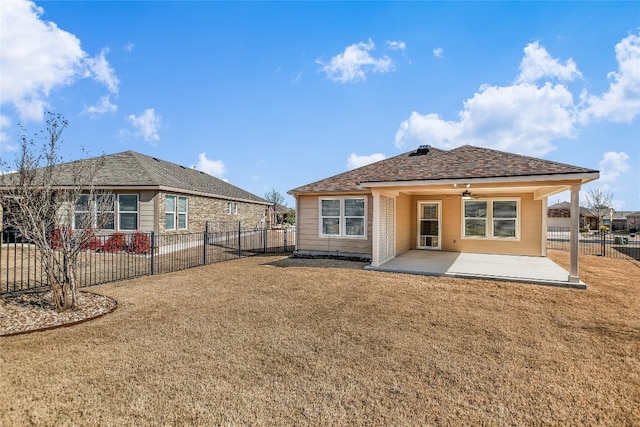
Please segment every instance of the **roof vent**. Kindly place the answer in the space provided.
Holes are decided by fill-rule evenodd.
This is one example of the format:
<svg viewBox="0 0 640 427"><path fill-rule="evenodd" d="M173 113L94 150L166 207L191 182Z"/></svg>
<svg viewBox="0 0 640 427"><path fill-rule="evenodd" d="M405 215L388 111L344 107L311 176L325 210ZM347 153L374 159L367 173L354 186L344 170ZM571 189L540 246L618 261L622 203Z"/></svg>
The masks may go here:
<svg viewBox="0 0 640 427"><path fill-rule="evenodd" d="M416 151L416 155L424 155L428 154L432 147L429 145L420 145Z"/></svg>

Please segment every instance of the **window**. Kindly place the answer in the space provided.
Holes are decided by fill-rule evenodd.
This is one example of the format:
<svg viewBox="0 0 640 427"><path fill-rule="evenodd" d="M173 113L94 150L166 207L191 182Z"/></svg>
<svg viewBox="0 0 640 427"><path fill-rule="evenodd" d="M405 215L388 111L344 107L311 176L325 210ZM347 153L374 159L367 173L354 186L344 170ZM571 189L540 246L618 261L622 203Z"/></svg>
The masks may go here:
<svg viewBox="0 0 640 427"><path fill-rule="evenodd" d="M178 229L187 229L188 205L188 201L187 197L182 197L167 195L165 198L165 230L172 230L176 229L176 223Z"/></svg>
<svg viewBox="0 0 640 427"><path fill-rule="evenodd" d="M73 229L80 229L88 227L93 228L99 228L103 230L116 230L116 225L115 221L116 217L116 199L123 198L126 203L127 197L135 199L134 216L133 221L129 218L124 220L124 227L128 227L132 223L134 227L133 230L137 229L137 195L123 195L119 196L113 195L97 195L92 198L88 195L81 195L76 204L74 210L74 220ZM132 228L123 228L123 222L121 219L120 229L127 230ZM119 202L120 212L124 209ZM125 216L130 213L125 212Z"/></svg>
<svg viewBox="0 0 640 427"><path fill-rule="evenodd" d="M81 195L77 201L74 210L74 220L73 229L80 229L89 228L93 226L94 222L91 217L91 206L92 202L89 195Z"/></svg>
<svg viewBox="0 0 640 427"><path fill-rule="evenodd" d="M231 202L227 202L226 209L226 213L231 215L238 215L238 203Z"/></svg>
<svg viewBox="0 0 640 427"><path fill-rule="evenodd" d="M518 200L506 199L489 199L485 200L463 200L463 237L498 239L517 239L519 235L518 206Z"/></svg>
<svg viewBox="0 0 640 427"><path fill-rule="evenodd" d="M323 198L319 200L320 222L319 226L320 230L320 236L350 237L361 238L366 237L366 207L365 198Z"/></svg>
<svg viewBox="0 0 640 427"><path fill-rule="evenodd" d="M175 224L176 202L176 196L165 196L165 230L171 230L175 229Z"/></svg>
<svg viewBox="0 0 640 427"><path fill-rule="evenodd" d="M486 237L487 219L487 201L465 201L464 206L464 235L468 237L472 236L475 237Z"/></svg>
<svg viewBox="0 0 640 427"><path fill-rule="evenodd" d="M178 197L178 229L187 229L188 205L188 199L185 197Z"/></svg>
<svg viewBox="0 0 640 427"><path fill-rule="evenodd" d="M97 195L96 198L97 207L96 208L98 217L96 223L102 224L101 229L106 230L115 230L115 195Z"/></svg>
<svg viewBox="0 0 640 427"><path fill-rule="evenodd" d="M516 236L517 220L517 201L493 201L493 237L508 237L515 238Z"/></svg>
<svg viewBox="0 0 640 427"><path fill-rule="evenodd" d="M138 226L138 195L121 195L118 195L119 225L119 230L137 230Z"/></svg>

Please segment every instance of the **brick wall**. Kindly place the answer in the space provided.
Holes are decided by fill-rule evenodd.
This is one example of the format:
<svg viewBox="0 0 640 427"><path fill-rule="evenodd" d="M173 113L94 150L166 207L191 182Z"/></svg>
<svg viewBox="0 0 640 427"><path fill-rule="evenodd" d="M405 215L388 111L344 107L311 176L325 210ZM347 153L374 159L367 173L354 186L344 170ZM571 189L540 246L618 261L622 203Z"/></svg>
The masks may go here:
<svg viewBox="0 0 640 427"><path fill-rule="evenodd" d="M235 201L231 203L238 203L238 214L227 214L227 200L188 195L188 230L170 230L166 233L201 232L205 231L207 221L241 222L242 228L253 228L262 224L262 220L266 210L266 205ZM186 195L171 193L161 193L161 197L158 198L158 229L160 233L165 233L164 214L164 206L165 194L180 196Z"/></svg>

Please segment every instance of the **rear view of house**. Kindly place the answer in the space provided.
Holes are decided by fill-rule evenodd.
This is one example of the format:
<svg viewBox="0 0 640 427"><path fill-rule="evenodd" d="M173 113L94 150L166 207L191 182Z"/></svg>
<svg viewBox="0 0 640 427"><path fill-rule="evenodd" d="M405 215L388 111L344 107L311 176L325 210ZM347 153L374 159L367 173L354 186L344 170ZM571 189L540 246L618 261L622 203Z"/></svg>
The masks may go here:
<svg viewBox="0 0 640 427"><path fill-rule="evenodd" d="M417 150L409 152L293 189L289 191L296 199L298 233L297 253L312 255L323 254L353 256L369 259L374 268L411 249L421 250L538 256L546 256L547 197L569 189L576 208L581 185L598 178L599 174L596 170L473 146L463 146L448 151L421 145ZM577 242L578 224L576 220L575 229L576 250L572 252L571 280L578 280L577 265ZM572 213L572 218L578 218L578 212Z"/></svg>

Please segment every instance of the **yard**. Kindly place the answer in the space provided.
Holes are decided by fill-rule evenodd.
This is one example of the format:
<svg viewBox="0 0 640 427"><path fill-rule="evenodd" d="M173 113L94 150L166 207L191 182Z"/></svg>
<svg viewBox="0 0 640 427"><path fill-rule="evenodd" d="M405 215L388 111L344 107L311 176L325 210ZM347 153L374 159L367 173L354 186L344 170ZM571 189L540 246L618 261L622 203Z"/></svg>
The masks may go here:
<svg viewBox="0 0 640 427"><path fill-rule="evenodd" d="M115 298L120 306L111 314L76 326L37 333L0 338L0 425L535 425L593 425L630 426L640 424L640 261L581 256L581 277L590 287L585 291L500 282L414 276L361 270L364 263L341 261L290 259L285 256L257 256L166 274L107 284L88 289ZM568 252L551 251L550 256L568 269Z"/></svg>

